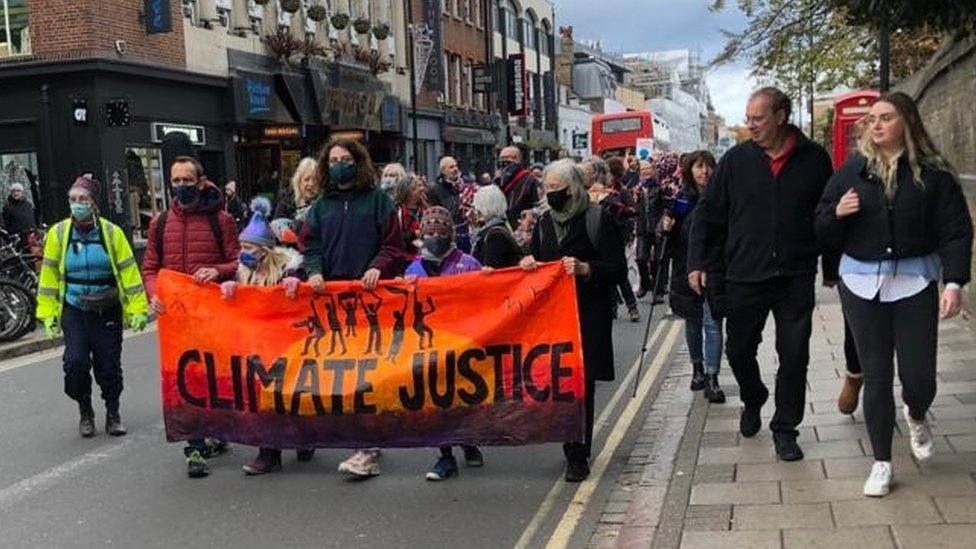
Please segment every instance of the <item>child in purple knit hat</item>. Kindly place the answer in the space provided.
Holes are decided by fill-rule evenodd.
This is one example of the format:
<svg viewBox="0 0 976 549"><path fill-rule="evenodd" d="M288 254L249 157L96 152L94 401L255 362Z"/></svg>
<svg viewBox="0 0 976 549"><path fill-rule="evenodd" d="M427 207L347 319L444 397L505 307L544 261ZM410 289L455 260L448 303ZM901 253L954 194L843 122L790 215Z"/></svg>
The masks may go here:
<svg viewBox="0 0 976 549"><path fill-rule="evenodd" d="M420 235L423 242L420 255L410 264L406 271L406 279L429 277L446 276L481 270L482 266L477 259L459 250L456 246L453 218L448 210L440 206L434 206L426 209L423 214L420 225ZM442 446L440 450L440 457L433 467L426 475L427 480L435 481L444 480L458 473L458 466L451 446ZM483 465L483 455L477 447L462 445L466 463L469 467L479 467ZM434 304L428 301L428 308L423 308L423 303L418 303L425 315L435 312Z"/></svg>

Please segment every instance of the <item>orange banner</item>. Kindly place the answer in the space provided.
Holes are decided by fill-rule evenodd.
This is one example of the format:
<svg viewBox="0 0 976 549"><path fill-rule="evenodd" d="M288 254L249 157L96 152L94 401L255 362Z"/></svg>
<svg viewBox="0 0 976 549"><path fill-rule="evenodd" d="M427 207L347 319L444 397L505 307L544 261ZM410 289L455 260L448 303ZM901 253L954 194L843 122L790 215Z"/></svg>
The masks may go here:
<svg viewBox="0 0 976 549"><path fill-rule="evenodd" d="M553 263L530 273L515 269L417 280L383 282L373 291L366 291L360 282L330 282L321 296L303 285L296 300L287 299L282 288L239 287L233 299L223 300L216 284L198 285L188 276L165 270L158 279L159 295L168 310L159 319L163 405L167 437L171 441L211 437L248 444L283 447L403 447L460 444L514 445L583 440L584 373L574 279Z"/></svg>

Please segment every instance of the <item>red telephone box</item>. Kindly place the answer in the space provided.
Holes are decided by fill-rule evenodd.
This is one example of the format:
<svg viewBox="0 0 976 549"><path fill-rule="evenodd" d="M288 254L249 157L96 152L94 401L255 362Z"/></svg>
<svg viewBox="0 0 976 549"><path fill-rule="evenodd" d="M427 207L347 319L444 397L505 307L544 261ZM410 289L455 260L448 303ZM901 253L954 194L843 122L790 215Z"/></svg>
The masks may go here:
<svg viewBox="0 0 976 549"><path fill-rule="evenodd" d="M856 122L868 113L871 107L878 99L880 95L877 90L859 90L840 95L834 99L833 146L833 164L835 170L841 166L849 153L857 148L856 140L858 136L854 126Z"/></svg>

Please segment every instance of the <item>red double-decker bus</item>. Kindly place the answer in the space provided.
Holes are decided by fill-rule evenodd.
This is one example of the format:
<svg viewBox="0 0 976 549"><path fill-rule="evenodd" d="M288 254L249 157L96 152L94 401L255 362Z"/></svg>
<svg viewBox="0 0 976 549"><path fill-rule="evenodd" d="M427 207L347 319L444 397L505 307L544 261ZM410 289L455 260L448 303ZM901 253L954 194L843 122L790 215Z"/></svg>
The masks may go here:
<svg viewBox="0 0 976 549"><path fill-rule="evenodd" d="M633 154L637 139L644 138L653 138L653 123L650 111L631 111L621 113L593 115L591 126L591 149L593 154L601 156L612 154L623 156L629 151Z"/></svg>

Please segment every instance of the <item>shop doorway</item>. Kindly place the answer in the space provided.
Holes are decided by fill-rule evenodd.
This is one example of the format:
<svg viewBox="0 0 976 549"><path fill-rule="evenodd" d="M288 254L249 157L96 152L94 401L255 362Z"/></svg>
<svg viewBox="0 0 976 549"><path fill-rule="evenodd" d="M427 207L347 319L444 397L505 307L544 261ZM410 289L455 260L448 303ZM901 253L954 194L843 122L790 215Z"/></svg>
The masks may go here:
<svg viewBox="0 0 976 549"><path fill-rule="evenodd" d="M25 197L33 206L35 213L35 222L45 219L39 184L36 152L28 151L26 152L16 152L0 153L0 212L5 207L12 185L18 183L24 187Z"/></svg>
<svg viewBox="0 0 976 549"><path fill-rule="evenodd" d="M160 148L154 147L131 147L126 150L126 167L128 183L129 201L129 210L132 214L130 221L132 228L132 239L135 244L143 244L148 240L147 232L150 220L156 215L169 207L169 194L165 186L162 164L162 153Z"/></svg>

